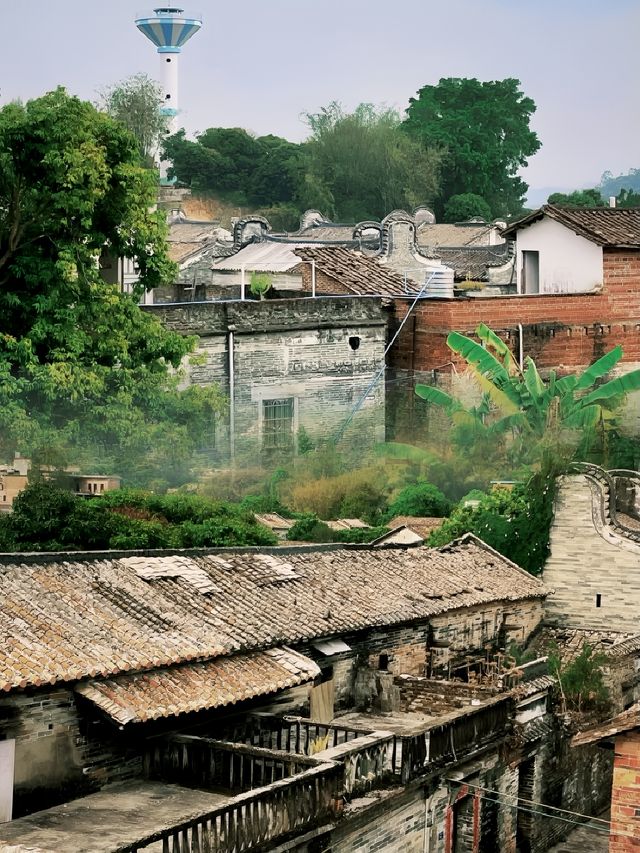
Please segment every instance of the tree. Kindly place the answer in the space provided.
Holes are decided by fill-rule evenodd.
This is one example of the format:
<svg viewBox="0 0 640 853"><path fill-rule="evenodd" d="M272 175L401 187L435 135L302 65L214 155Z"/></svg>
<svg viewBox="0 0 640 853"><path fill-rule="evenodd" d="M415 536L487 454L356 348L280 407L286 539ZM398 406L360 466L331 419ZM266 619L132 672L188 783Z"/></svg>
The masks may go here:
<svg viewBox="0 0 640 853"><path fill-rule="evenodd" d="M161 143L167 132L168 118L160 111L163 105L162 90L159 84L146 75L141 73L127 78L102 92L99 106L112 117L122 123L135 137L142 160L146 165L152 165Z"/></svg>
<svg viewBox="0 0 640 853"><path fill-rule="evenodd" d="M437 85L427 85L420 89L417 98L411 98L403 127L409 135L427 147L436 147L447 151L442 166L441 190L436 206L438 215L442 214L444 203L453 195L473 193L484 198L496 217L520 212L528 185L516 173L540 147L540 140L528 125L536 108L535 103L520 90L520 82L515 79L485 82L467 78L442 78Z"/></svg>
<svg viewBox="0 0 640 853"><path fill-rule="evenodd" d="M603 173L598 188L603 198L607 199L611 196L617 196L621 190L626 189L635 192L640 192L640 168L631 168L628 173L615 176L609 171Z"/></svg>
<svg viewBox="0 0 640 853"><path fill-rule="evenodd" d="M419 483L404 488L389 506L386 516L389 520L399 515L433 517L445 517L451 510L451 504L440 490L431 483Z"/></svg>
<svg viewBox="0 0 640 853"><path fill-rule="evenodd" d="M571 207L603 207L607 205L596 187L592 189L580 190L574 191L568 194L560 193L554 193L549 196L547 201L549 204L560 205Z"/></svg>
<svg viewBox="0 0 640 853"><path fill-rule="evenodd" d="M121 123L60 89L25 104L11 103L0 110L0 454L9 455L17 448L38 459L65 464L71 448L93 462L102 457L120 473L144 451L167 452L163 466L179 465L194 447L193 428L211 423L221 404L220 395L207 389L190 389L183 395L176 390L178 377L169 374L193 348L195 341L167 331L137 304L142 291L172 280L176 269L167 256L166 227L162 214L151 212L156 194L156 175L141 166L136 141ZM106 251L116 257L135 258L141 275L134 296L121 293L117 285L107 284L100 275L99 259Z"/></svg>
<svg viewBox="0 0 640 853"><path fill-rule="evenodd" d="M624 208L631 207L640 207L640 192L629 189L621 189L616 198L616 206Z"/></svg>
<svg viewBox="0 0 640 853"><path fill-rule="evenodd" d="M15 500L13 513L0 517L0 546L5 550L74 550L211 547L220 546L271 545L278 543L275 537L269 530L258 523L251 512L234 505L187 494L173 494L160 496L137 490L117 490L89 500L82 499L48 481L40 481L29 485Z"/></svg>
<svg viewBox="0 0 640 853"><path fill-rule="evenodd" d="M448 223L452 223L463 222L478 217L488 222L491 218L491 210L489 206L483 198L473 193L465 193L452 196L447 202L444 208L444 213L443 220Z"/></svg>
<svg viewBox="0 0 640 853"><path fill-rule="evenodd" d="M316 193L323 186L326 199L333 199L333 209L326 211L343 221L358 221L366 219L380 219L395 208L410 208L437 195L439 184L440 153L432 146L425 147L402 132L400 128L401 118L395 110L377 109L371 104L361 104L351 113L346 113L338 102L333 102L318 113L305 115L312 134L306 144L309 159L308 172L310 188ZM303 207L307 199L302 191Z"/></svg>
<svg viewBox="0 0 640 853"><path fill-rule="evenodd" d="M522 370L507 345L486 325L480 324L475 332L482 344L457 332L449 333L447 344L454 353L464 359L482 391L482 400L477 407L469 407L437 387L416 385L416 393L421 399L444 408L465 437L469 429L472 435L489 436L497 441L509 433L512 438L513 458L521 462L532 462L545 457L549 462L559 457L563 449L592 434L597 426L604 428L611 425L615 413L627 394L640 389L640 370L635 370L598 385L600 380L616 367L624 353L619 345L597 360L579 376L573 374L558 378L552 369L547 382L543 381L533 360L528 356Z"/></svg>

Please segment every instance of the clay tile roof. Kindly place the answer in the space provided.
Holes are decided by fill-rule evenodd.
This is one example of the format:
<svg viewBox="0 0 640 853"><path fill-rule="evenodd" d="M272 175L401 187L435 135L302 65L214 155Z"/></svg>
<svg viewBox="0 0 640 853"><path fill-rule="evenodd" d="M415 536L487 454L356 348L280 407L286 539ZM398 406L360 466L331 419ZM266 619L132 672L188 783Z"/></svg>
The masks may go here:
<svg viewBox="0 0 640 853"><path fill-rule="evenodd" d="M392 530L398 527L405 526L413 530L426 539L432 531L440 527L444 523L445 518L427 517L397 516L386 524Z"/></svg>
<svg viewBox="0 0 640 853"><path fill-rule="evenodd" d="M637 703L614 718L598 726L577 734L571 739L571 746L579 746L593 743L599 740L611 738L620 733L640 727L640 704Z"/></svg>
<svg viewBox="0 0 640 853"><path fill-rule="evenodd" d="M445 247L482 246L488 245L495 227L492 223L460 223L456 224L440 223L424 223L419 226L417 232L417 242L420 247L435 248Z"/></svg>
<svg viewBox="0 0 640 853"><path fill-rule="evenodd" d="M489 268L505 264L511 259L509 244L505 242L494 246L470 246L454 248L450 247L441 247L436 251L443 264L453 269L455 280L471 279L476 280L487 280Z"/></svg>
<svg viewBox="0 0 640 853"><path fill-rule="evenodd" d="M189 562L178 567L175 554L141 558L143 563L101 555L2 555L0 568L0 690L109 677L301 642L375 627L395 625L486 602L545 597L544 585L471 535L442 548L384 549L356 547L296 548L235 552L227 550L180 558Z"/></svg>
<svg viewBox="0 0 640 853"><path fill-rule="evenodd" d="M352 293L359 295L381 295L403 297L416 292L418 288L412 280L405 282L404 277L391 269L382 265L374 258L368 257L356 251L336 246L302 247L294 249L296 255L306 261L315 261L317 269L335 280Z"/></svg>
<svg viewBox="0 0 640 853"><path fill-rule="evenodd" d="M311 680L320 674L320 667L309 658L289 648L281 647L260 652L222 657L212 660L121 676L109 679L93 680L76 685L75 690L101 709L118 724L123 725L134 722L141 722L196 711L221 707L295 686Z"/></svg>
<svg viewBox="0 0 640 853"><path fill-rule="evenodd" d="M192 254L207 249L212 255L229 253L229 245L220 240L221 229L218 222L202 222L182 221L173 223L169 227L168 241L169 247L169 255L172 260L179 263L183 261Z"/></svg>
<svg viewBox="0 0 640 853"><path fill-rule="evenodd" d="M640 249L640 207L632 208L574 208L545 205L538 210L515 222L502 232L504 236L512 236L519 230L547 216L564 225L579 235L603 247L611 247Z"/></svg>

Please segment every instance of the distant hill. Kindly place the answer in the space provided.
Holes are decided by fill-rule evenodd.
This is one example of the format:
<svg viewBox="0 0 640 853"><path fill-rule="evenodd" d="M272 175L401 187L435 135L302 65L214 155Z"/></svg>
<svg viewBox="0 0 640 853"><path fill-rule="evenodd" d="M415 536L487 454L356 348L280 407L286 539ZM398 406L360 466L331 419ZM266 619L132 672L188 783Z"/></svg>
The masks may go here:
<svg viewBox="0 0 640 853"><path fill-rule="evenodd" d="M538 208L547 202L548 197L552 194L558 192L565 193L569 193L576 189L575 187L561 186L534 187L529 187L525 203L526 207L534 209Z"/></svg>
<svg viewBox="0 0 640 853"><path fill-rule="evenodd" d="M606 199L611 196L617 196L622 189L632 190L636 192L640 192L640 169L630 169L628 173L616 176L609 172L603 173L598 188L602 196Z"/></svg>

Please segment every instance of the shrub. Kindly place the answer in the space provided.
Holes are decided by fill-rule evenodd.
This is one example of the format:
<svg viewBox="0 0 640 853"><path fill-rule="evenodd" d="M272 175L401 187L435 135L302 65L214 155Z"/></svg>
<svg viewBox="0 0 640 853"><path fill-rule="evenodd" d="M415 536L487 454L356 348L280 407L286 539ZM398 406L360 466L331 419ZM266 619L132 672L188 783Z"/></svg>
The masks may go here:
<svg viewBox="0 0 640 853"><path fill-rule="evenodd" d="M442 546L470 531L506 557L533 574L540 574L548 554L549 532L553 514L554 480L537 473L525 485L515 486L513 490L499 489L483 496L478 506L465 506L461 503L441 527L430 534L428 541L429 546Z"/></svg>
<svg viewBox="0 0 640 853"><path fill-rule="evenodd" d="M597 653L588 643L584 643L581 651L572 661L566 664L562 664L557 648L551 647L549 655L549 666L550 672L557 675L561 689L562 697L565 710L574 710L578 712L592 710L604 712L609 710L609 692L603 681L602 666L607 663L607 656L602 653Z"/></svg>
<svg viewBox="0 0 640 853"><path fill-rule="evenodd" d="M387 520L399 515L415 516L444 517L451 512L451 503L434 484L424 482L404 488L390 505L387 514Z"/></svg>
<svg viewBox="0 0 640 853"><path fill-rule="evenodd" d="M445 205L444 210L443 221L447 223L453 223L466 221L472 218L480 217L486 221L491 219L491 210L488 204L483 197L473 193L464 193L451 196Z"/></svg>
<svg viewBox="0 0 640 853"><path fill-rule="evenodd" d="M314 514L321 518L331 519L345 515L373 520L379 516L381 509L385 504L385 492L383 487L377 484L383 479L379 468L365 468L331 477L320 477L311 481L292 487L290 491L291 500L294 510Z"/></svg>
<svg viewBox="0 0 640 853"><path fill-rule="evenodd" d="M324 522L318 519L315 514L309 513L300 518L287 532L287 540L292 541L296 541L320 543L335 542L335 532Z"/></svg>

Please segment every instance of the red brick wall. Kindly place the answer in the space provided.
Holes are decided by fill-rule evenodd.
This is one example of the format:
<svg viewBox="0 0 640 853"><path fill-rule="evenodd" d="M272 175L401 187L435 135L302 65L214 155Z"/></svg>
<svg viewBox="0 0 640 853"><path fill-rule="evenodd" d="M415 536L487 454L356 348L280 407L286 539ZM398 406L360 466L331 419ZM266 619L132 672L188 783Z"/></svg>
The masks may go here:
<svg viewBox="0 0 640 853"><path fill-rule="evenodd" d="M321 295L334 295L338 294L353 295L353 292L340 283L338 280L328 275L316 267L316 294ZM311 294L312 288L312 269L310 263L304 263L295 268L293 272L300 273L302 277L303 290Z"/></svg>
<svg viewBox="0 0 640 853"><path fill-rule="evenodd" d="M415 321L408 321L390 355L390 365L397 368L424 371L440 369L452 360L452 354L446 345L447 334L454 330L467 334L472 332L480 322L484 322L503 336L516 352L518 344L518 323L523 325L525 355L531 355L541 367L575 368L587 365L617 344L623 344L625 362L640 362L640 251L624 251L605 250L603 258L603 290L592 294L508 296L489 298L424 300L414 309ZM411 303L407 300L396 300L394 309L396 324L402 320Z"/></svg>
<svg viewBox="0 0 640 853"><path fill-rule="evenodd" d="M616 739L611 806L611 830L609 846L609 853L625 853L640 850L640 733L633 731L618 735Z"/></svg>

